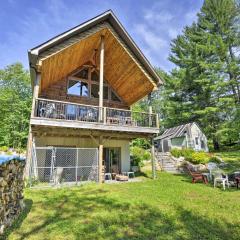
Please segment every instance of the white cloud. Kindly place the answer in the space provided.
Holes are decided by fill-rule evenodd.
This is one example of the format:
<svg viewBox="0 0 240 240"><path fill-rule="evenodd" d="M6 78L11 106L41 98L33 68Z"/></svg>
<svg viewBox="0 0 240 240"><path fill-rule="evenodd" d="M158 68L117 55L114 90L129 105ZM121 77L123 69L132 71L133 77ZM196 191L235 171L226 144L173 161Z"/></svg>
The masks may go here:
<svg viewBox="0 0 240 240"><path fill-rule="evenodd" d="M151 48L157 50L160 48L166 47L167 45L167 41L164 39L158 36L157 34L150 30L149 29L145 24L139 24L135 25L135 30L139 36L141 36L145 43Z"/></svg>
<svg viewBox="0 0 240 240"><path fill-rule="evenodd" d="M155 21L160 23L164 23L169 21L173 19L173 15L166 11L159 11L156 9L153 9L145 11L144 16L145 19L149 21Z"/></svg>

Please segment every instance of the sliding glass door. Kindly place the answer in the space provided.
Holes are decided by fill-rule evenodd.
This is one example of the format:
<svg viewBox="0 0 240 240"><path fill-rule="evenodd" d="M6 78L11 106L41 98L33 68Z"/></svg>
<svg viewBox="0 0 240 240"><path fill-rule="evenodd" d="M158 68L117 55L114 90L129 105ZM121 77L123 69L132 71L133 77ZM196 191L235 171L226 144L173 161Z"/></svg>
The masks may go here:
<svg viewBox="0 0 240 240"><path fill-rule="evenodd" d="M117 148L113 147L115 148L104 148L103 154L103 158L104 162L105 172L110 173L120 173L121 171L121 148Z"/></svg>

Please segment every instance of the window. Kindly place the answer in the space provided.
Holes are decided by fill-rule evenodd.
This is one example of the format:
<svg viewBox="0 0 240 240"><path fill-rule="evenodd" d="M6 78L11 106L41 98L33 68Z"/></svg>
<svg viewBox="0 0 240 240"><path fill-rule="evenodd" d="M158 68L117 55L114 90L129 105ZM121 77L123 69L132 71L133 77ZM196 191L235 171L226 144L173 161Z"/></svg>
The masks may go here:
<svg viewBox="0 0 240 240"><path fill-rule="evenodd" d="M97 84L92 84L91 87L91 97L98 98L99 98L99 85ZM103 88L103 98L106 100L108 100L108 88L109 87L105 86Z"/></svg>
<svg viewBox="0 0 240 240"><path fill-rule="evenodd" d="M99 85L95 84L92 84L91 87L91 97L98 98L99 96L98 91L99 93Z"/></svg>
<svg viewBox="0 0 240 240"><path fill-rule="evenodd" d="M111 100L119 102L121 101L116 94L112 91L111 92Z"/></svg>
<svg viewBox="0 0 240 240"><path fill-rule="evenodd" d="M73 80L69 80L68 84L68 88L67 93L73 95L79 96L83 96L85 97L89 96L88 83L83 82L81 81Z"/></svg>
<svg viewBox="0 0 240 240"><path fill-rule="evenodd" d="M98 71L94 68L85 66L84 68L83 68L71 77L71 75L68 79L67 94L81 97L85 97L98 99L99 97L99 75ZM107 81L104 80L103 91L103 99L105 100L109 100L117 102L122 102L120 98L115 93L111 88Z"/></svg>
<svg viewBox="0 0 240 240"><path fill-rule="evenodd" d="M91 80L94 81L99 82L99 76L98 75L95 71L91 73Z"/></svg>
<svg viewBox="0 0 240 240"><path fill-rule="evenodd" d="M109 87L105 86L103 88L103 98L106 100L108 100L108 88Z"/></svg>
<svg viewBox="0 0 240 240"><path fill-rule="evenodd" d="M82 70L73 76L83 79L88 79L88 69L84 69Z"/></svg>
<svg viewBox="0 0 240 240"><path fill-rule="evenodd" d="M195 137L195 142L197 146L198 144L198 137Z"/></svg>

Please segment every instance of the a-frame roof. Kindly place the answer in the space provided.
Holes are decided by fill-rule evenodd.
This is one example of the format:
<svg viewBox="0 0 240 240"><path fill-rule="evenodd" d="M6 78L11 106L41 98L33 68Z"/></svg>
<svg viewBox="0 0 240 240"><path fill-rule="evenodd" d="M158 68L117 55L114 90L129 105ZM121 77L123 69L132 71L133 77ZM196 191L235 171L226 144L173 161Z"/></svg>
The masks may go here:
<svg viewBox="0 0 240 240"><path fill-rule="evenodd" d="M159 140L163 139L168 138L172 139L173 138L185 136L187 131L189 131L190 128L194 123L195 125L194 121L193 123L189 123L185 124L170 128L165 130L163 134L155 138L154 140Z"/></svg>
<svg viewBox="0 0 240 240"><path fill-rule="evenodd" d="M35 78L36 70L42 72L42 82L40 88L46 88L55 81L59 80L78 68L82 64L91 58L94 50L98 48L100 43L99 40L103 34L106 40L105 63L105 76L109 83L118 94L130 105L148 94L158 86L162 81L149 62L116 17L111 10L109 10L98 16L59 35L34 48L29 51L29 61L32 80Z"/></svg>
<svg viewBox="0 0 240 240"><path fill-rule="evenodd" d="M171 139L173 138L182 137L186 135L187 132L189 134L193 125L195 125L202 131L199 125L195 122L190 122L192 123L188 123L184 124L174 127L167 129L161 135L156 137L154 140Z"/></svg>

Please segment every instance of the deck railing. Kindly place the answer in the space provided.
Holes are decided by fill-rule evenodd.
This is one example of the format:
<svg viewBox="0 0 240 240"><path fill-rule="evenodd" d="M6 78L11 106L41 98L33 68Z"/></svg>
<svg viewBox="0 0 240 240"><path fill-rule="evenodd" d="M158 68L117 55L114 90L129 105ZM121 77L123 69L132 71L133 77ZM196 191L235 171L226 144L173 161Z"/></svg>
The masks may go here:
<svg viewBox="0 0 240 240"><path fill-rule="evenodd" d="M140 112L120 109L112 108L105 107L101 108L97 106L77 104L73 103L65 102L54 100L45 99L37 98L36 101L35 111L34 116L40 118L61 119L66 120L86 122L99 123L110 125L132 126L135 127L148 127L157 128L158 124L157 115L144 112Z"/></svg>

